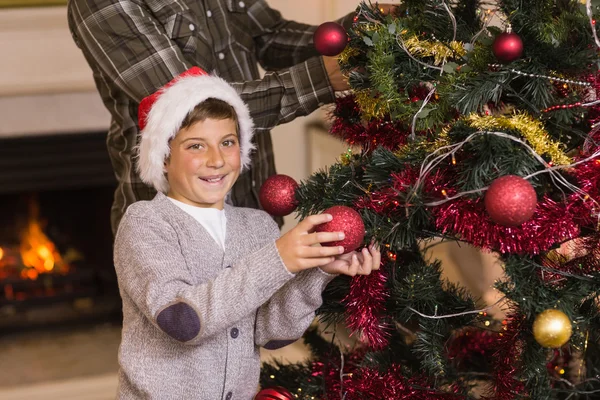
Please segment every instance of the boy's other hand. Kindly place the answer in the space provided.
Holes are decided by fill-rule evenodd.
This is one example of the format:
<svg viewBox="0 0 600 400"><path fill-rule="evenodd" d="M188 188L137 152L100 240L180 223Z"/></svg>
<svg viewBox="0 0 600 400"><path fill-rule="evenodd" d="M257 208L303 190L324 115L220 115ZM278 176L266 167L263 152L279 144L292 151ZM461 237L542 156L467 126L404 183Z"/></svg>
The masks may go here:
<svg viewBox="0 0 600 400"><path fill-rule="evenodd" d="M315 245L328 242L332 242L344 239L344 232L314 232L315 226L331 221L333 217L329 214L316 214L306 218L295 227L275 241L279 254L289 272L296 273L306 269L317 267L333 262L336 256L343 254L344 250L343 246L324 247Z"/></svg>
<svg viewBox="0 0 600 400"><path fill-rule="evenodd" d="M360 252L353 251L336 257L334 261L319 268L323 271L332 274L342 274L351 276L360 275L369 275L373 270L377 270L380 268L381 260L381 254L379 248L375 243L371 243L367 248L363 248Z"/></svg>

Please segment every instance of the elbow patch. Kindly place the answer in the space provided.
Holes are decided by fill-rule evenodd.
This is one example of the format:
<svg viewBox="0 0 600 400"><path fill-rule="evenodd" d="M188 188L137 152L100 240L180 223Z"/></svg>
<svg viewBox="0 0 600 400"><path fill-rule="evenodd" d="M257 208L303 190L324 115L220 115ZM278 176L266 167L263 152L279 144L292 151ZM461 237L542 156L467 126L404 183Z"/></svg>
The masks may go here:
<svg viewBox="0 0 600 400"><path fill-rule="evenodd" d="M200 318L196 311L189 305L183 302L178 302L167 307L160 312L156 319L158 326L167 334L176 340L182 342L186 342L197 336L200 331Z"/></svg>
<svg viewBox="0 0 600 400"><path fill-rule="evenodd" d="M268 350L276 350L284 347L295 342L297 340L274 340L267 342L263 347Z"/></svg>

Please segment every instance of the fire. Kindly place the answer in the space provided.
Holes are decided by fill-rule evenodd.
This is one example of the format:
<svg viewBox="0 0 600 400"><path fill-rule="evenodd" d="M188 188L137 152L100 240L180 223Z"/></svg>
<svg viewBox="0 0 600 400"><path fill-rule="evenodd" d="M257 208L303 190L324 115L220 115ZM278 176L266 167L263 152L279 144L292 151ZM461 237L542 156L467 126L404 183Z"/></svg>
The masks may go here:
<svg viewBox="0 0 600 400"><path fill-rule="evenodd" d="M56 272L57 269L61 269L66 266L61 256L53 242L49 239L43 231L41 223L39 219L39 206L37 202L31 200L30 205L28 225L21 233L20 253L23 266L21 273L21 278L35 280L42 273Z"/></svg>
<svg viewBox="0 0 600 400"><path fill-rule="evenodd" d="M19 240L18 244L0 247L0 279L19 277L28 280L36 280L42 274L61 274L68 273L70 269L70 262L80 259L80 254L71 248L62 256L53 242L44 232L45 225L40 218L39 204L35 198L31 198L29 205L29 212L25 224L21 224L21 230L14 238Z"/></svg>

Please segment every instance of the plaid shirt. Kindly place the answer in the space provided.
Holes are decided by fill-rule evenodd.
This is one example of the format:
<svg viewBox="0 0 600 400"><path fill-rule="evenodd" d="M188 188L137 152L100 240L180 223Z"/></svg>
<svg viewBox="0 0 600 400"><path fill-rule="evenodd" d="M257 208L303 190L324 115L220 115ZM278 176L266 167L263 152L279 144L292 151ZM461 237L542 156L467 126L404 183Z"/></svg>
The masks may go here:
<svg viewBox="0 0 600 400"><path fill-rule="evenodd" d="M140 101L192 66L216 73L231 83L249 106L256 128L255 140L257 148L253 155L251 170L241 174L231 192L231 201L237 206L259 208L258 190L264 181L275 172L270 128L310 113L322 105L334 101L334 96L322 60L313 48L312 37L316 27L285 20L263 0L70 0L68 4L68 21L73 38L91 67L97 88L112 118L106 142L118 182L111 214L111 221L114 233L127 207L133 202L154 197L155 191L141 182L136 172L134 158L138 135L137 110ZM339 21L347 27L353 21L349 14ZM263 78L259 77L258 62L267 72Z"/></svg>

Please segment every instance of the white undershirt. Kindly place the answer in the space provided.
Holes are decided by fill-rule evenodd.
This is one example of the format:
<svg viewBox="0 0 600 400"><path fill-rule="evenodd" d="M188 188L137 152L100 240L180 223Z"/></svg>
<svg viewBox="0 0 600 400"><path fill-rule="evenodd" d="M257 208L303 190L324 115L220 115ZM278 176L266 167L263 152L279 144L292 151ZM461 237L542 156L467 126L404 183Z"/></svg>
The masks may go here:
<svg viewBox="0 0 600 400"><path fill-rule="evenodd" d="M225 244L226 220L225 211L214 208L206 208L193 206L174 199L169 197L168 198L171 202L190 215L196 220L208 231L215 241L221 245L224 250Z"/></svg>

